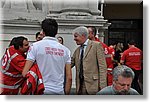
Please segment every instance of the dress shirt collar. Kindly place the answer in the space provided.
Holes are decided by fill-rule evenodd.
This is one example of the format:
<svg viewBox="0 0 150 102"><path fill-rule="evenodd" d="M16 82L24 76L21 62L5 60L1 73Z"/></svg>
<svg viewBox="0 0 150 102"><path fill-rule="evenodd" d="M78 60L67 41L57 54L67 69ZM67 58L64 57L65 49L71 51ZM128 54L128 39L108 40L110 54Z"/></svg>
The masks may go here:
<svg viewBox="0 0 150 102"><path fill-rule="evenodd" d="M84 43L83 45L85 46L89 45L88 44L89 39L87 39Z"/></svg>

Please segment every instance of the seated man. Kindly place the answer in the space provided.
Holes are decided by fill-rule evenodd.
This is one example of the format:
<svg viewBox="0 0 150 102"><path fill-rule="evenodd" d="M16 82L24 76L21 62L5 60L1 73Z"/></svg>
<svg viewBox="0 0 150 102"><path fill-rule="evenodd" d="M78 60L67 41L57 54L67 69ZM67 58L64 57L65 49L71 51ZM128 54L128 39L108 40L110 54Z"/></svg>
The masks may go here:
<svg viewBox="0 0 150 102"><path fill-rule="evenodd" d="M113 85L109 86L108 86L104 88L96 94L99 95L139 95L139 94L135 89L131 88L131 84L133 80L135 75L134 74L134 73L131 68L128 67L124 65L120 65L120 66L115 67L113 71Z"/></svg>

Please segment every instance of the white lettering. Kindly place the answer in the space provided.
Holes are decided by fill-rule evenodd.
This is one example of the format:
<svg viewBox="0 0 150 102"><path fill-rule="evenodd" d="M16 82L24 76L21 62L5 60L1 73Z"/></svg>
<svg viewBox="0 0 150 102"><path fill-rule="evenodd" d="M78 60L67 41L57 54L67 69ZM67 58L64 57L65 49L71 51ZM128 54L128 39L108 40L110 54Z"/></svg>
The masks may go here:
<svg viewBox="0 0 150 102"><path fill-rule="evenodd" d="M129 56L140 56L141 55L140 52L131 52L130 51Z"/></svg>

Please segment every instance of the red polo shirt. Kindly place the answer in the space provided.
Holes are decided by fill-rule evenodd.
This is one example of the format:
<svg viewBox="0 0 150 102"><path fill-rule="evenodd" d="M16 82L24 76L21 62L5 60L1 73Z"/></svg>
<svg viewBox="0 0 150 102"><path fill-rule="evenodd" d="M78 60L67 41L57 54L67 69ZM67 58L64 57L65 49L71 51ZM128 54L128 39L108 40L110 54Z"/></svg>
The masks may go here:
<svg viewBox="0 0 150 102"><path fill-rule="evenodd" d="M141 70L142 56L142 52L139 48L135 47L132 47L124 51L122 56L121 59L122 60L126 63L124 64L127 65L129 67L134 69L135 70Z"/></svg>

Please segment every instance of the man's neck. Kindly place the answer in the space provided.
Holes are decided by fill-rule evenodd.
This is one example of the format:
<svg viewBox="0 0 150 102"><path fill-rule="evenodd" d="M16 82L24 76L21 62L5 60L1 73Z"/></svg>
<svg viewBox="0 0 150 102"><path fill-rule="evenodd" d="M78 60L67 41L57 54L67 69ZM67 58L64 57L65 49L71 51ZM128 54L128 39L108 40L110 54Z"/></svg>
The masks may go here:
<svg viewBox="0 0 150 102"><path fill-rule="evenodd" d="M129 45L129 48L131 48L135 47L135 45Z"/></svg>

